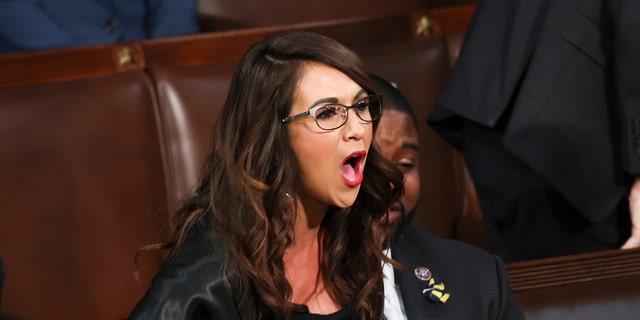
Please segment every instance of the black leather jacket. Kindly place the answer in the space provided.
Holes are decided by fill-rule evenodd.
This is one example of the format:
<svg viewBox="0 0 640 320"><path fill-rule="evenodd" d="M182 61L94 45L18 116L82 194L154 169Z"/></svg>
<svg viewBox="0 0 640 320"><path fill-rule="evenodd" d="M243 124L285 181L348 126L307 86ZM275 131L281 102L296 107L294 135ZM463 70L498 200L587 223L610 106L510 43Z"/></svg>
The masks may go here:
<svg viewBox="0 0 640 320"><path fill-rule="evenodd" d="M222 240L212 235L203 224L196 224L189 232L183 246L168 260L155 277L151 286L143 298L136 306L128 319L240 319L246 319L241 314L234 297L229 280L231 276L223 271L224 258L226 254L226 246Z"/></svg>
<svg viewBox="0 0 640 320"><path fill-rule="evenodd" d="M255 320L256 307L252 305L240 305L237 292L232 285L237 274L237 269L230 267L224 267L224 262L227 252L226 245L220 236L208 230L204 223L198 223L192 227L183 243L174 256L167 260L155 277L151 286L143 298L136 306L128 319L146 319L161 320L176 319L185 320L208 319L235 320ZM334 314L324 315L312 314L304 307L294 310L292 316L293 320L303 319L308 320L345 320L354 318L352 309L346 306ZM269 310L264 310L264 320L269 320L274 318Z"/></svg>

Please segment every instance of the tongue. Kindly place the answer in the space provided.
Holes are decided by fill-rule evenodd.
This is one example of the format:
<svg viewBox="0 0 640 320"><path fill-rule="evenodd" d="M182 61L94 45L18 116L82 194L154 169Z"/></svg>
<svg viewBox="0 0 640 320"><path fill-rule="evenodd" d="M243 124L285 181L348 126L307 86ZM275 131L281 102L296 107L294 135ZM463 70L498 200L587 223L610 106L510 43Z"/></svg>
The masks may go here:
<svg viewBox="0 0 640 320"><path fill-rule="evenodd" d="M341 174L347 178L352 180L356 178L356 172L353 166L349 164L345 164L341 166Z"/></svg>

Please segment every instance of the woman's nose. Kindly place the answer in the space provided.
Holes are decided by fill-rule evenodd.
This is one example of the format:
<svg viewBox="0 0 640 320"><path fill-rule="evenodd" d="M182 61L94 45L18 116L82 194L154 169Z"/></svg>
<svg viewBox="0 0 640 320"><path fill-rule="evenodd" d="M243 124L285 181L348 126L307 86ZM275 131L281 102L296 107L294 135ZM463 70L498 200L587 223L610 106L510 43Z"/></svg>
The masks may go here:
<svg viewBox="0 0 640 320"><path fill-rule="evenodd" d="M361 120L357 114L355 109L349 109L345 115L347 117L343 132L343 139L348 140L353 139L357 140L361 140L368 127L370 127L370 123Z"/></svg>

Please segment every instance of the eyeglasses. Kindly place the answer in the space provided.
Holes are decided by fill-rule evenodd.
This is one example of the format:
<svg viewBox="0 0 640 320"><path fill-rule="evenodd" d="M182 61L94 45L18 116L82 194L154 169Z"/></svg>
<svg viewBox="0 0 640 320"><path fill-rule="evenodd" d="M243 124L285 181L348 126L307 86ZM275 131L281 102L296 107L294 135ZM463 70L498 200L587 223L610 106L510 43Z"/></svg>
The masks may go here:
<svg viewBox="0 0 640 320"><path fill-rule="evenodd" d="M296 119L310 115L321 129L326 130L333 130L339 128L345 124L348 118L348 111L353 108L360 119L366 122L372 122L376 120L380 117L382 105L382 97L377 94L372 94L350 106L335 103L316 106L311 108L306 112L301 113L284 118L281 122L287 123Z"/></svg>

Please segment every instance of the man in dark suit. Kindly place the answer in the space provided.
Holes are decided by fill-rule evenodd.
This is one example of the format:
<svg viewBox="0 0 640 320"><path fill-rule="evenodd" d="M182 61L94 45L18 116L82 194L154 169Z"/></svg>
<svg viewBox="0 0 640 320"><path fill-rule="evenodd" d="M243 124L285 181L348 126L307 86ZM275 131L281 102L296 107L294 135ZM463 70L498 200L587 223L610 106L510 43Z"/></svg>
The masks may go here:
<svg viewBox="0 0 640 320"><path fill-rule="evenodd" d="M198 33L197 18L198 2L194 0L152 0L142 1L120 0L70 0L60 1L26 0L14 1L0 0L0 54L54 48L112 43Z"/></svg>
<svg viewBox="0 0 640 320"><path fill-rule="evenodd" d="M433 128L462 152L477 190L488 231L492 250L508 262L620 247L630 236L631 227L627 196L636 176L640 173L640 22L640 0L480 0L450 79L429 119Z"/></svg>
<svg viewBox="0 0 640 320"><path fill-rule="evenodd" d="M380 119L375 136L375 142L383 155L395 164L403 172L405 192L401 200L390 208L387 214L389 226L398 229L393 244L386 254L401 264L402 268L393 270L390 264L384 264L385 319L391 320L414 319L500 319L511 320L524 319L522 314L510 288L506 270L503 263L499 258L473 246L456 241L439 238L415 227L409 225L414 214L420 188L419 171L419 139L417 129L418 125L416 117L410 105L400 91L384 80L376 76L372 76L383 98L383 113Z"/></svg>

